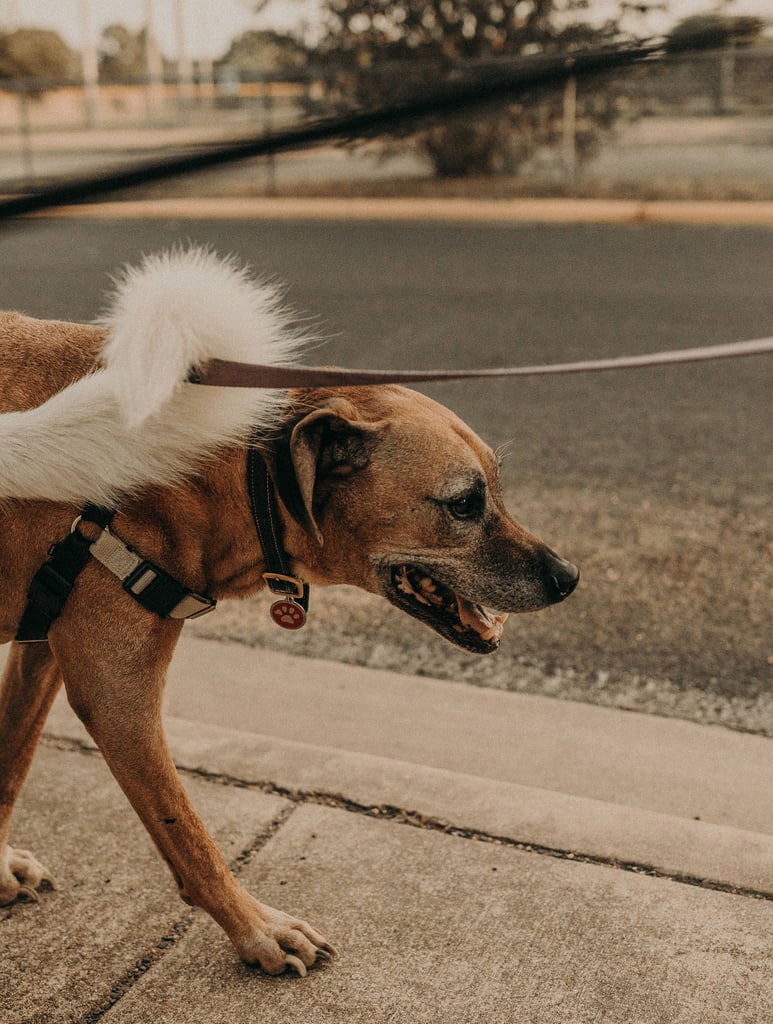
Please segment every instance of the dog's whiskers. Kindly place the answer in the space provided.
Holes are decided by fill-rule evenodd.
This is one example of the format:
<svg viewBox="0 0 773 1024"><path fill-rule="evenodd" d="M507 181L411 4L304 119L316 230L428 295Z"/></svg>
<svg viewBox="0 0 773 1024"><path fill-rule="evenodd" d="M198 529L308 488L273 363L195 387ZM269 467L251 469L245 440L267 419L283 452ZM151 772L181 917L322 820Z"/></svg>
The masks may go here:
<svg viewBox="0 0 773 1024"><path fill-rule="evenodd" d="M509 457L512 452L512 449L515 442L515 438L505 441L494 449L494 454L498 465L500 467L505 458Z"/></svg>

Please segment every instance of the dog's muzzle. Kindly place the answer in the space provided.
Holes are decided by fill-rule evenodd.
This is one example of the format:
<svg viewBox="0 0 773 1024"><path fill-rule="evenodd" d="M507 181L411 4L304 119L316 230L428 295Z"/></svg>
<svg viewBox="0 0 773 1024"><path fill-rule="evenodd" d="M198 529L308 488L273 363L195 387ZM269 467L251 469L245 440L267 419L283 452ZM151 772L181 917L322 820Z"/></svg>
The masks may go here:
<svg viewBox="0 0 773 1024"><path fill-rule="evenodd" d="M530 580L524 591L523 578L508 582L498 596L492 588L485 599L491 607L487 607L479 597L465 596L448 582L443 582L443 571L428 564L419 565L399 561L387 568L385 595L389 601L413 617L420 620L457 646L477 654L490 654L498 648L509 612L530 611L561 602L576 589L580 576L579 569L572 563L562 558L549 548L542 548L533 561L526 579ZM514 582L513 593L508 592Z"/></svg>

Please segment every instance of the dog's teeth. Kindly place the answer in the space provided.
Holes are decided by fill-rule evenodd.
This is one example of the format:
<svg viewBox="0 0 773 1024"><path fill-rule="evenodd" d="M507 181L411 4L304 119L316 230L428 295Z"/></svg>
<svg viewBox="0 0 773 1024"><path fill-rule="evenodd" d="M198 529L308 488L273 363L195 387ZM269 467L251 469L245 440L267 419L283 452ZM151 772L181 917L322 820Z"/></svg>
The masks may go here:
<svg viewBox="0 0 773 1024"><path fill-rule="evenodd" d="M414 592L407 575L407 570L405 566L402 566L399 572L395 577L395 581L398 589L408 594L412 594Z"/></svg>
<svg viewBox="0 0 773 1024"><path fill-rule="evenodd" d="M403 566L396 578L396 585L399 590L411 597L418 602L430 607L430 601L423 593L419 593L415 588L409 576L407 567Z"/></svg>
<svg viewBox="0 0 773 1024"><path fill-rule="evenodd" d="M474 612L482 621L486 622L490 622L490 618L486 610L479 604L474 606Z"/></svg>
<svg viewBox="0 0 773 1024"><path fill-rule="evenodd" d="M462 624L465 628L473 630L485 641L499 640L502 634L504 622L507 616L486 608L481 605L474 605L457 595L459 607L459 617Z"/></svg>
<svg viewBox="0 0 773 1024"><path fill-rule="evenodd" d="M458 621L451 625L455 632L475 631L485 642L497 641L501 638L504 622L507 616L478 604L474 605L417 568L404 565L394 571L394 583L398 590L412 598L415 602L434 609Z"/></svg>

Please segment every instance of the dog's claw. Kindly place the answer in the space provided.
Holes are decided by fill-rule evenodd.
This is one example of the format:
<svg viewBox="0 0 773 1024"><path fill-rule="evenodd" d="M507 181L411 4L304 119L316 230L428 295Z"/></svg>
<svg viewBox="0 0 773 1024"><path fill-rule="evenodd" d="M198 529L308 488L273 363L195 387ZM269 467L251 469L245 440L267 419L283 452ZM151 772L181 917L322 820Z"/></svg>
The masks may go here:
<svg viewBox="0 0 773 1024"><path fill-rule="evenodd" d="M38 894L32 887L25 885L20 885L17 894L17 899L26 900L35 903L39 903L40 899Z"/></svg>
<svg viewBox="0 0 773 1024"><path fill-rule="evenodd" d="M306 965L298 958L289 954L286 956L286 967L295 970L300 977L305 977L307 973Z"/></svg>
<svg viewBox="0 0 773 1024"><path fill-rule="evenodd" d="M0 905L7 905L17 902L40 903L39 890L55 889L55 882L50 873L29 851L6 846L0 849Z"/></svg>
<svg viewBox="0 0 773 1024"><path fill-rule="evenodd" d="M292 971L300 978L305 978L310 970L330 961L337 956L337 952L319 931L304 921L253 900L253 905L258 912L252 934L244 945L235 943L238 951L246 963L259 966L268 974L275 975Z"/></svg>

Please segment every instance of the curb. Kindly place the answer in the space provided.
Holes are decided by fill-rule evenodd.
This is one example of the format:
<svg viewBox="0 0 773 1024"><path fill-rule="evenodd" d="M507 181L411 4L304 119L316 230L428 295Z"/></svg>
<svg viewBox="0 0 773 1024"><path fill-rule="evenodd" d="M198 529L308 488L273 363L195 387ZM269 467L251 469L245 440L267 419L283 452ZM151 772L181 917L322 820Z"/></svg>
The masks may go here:
<svg viewBox="0 0 773 1024"><path fill-rule="evenodd" d="M427 198L254 198L169 198L83 204L58 208L31 215L38 218L108 219L317 220L480 223L507 226L523 223L560 224L611 224L634 225L667 224L773 227L773 202L769 201L631 200L524 199L482 200Z"/></svg>
<svg viewBox="0 0 773 1024"><path fill-rule="evenodd" d="M564 859L604 864L722 890L773 899L773 836L692 820L626 806L384 758L284 740L178 718L166 718L166 729L176 767L209 778L220 778L278 796L363 811L379 818L421 823L421 827L529 849ZM53 708L46 735L54 741L66 741L94 749L94 744L62 701Z"/></svg>
<svg viewBox="0 0 773 1024"><path fill-rule="evenodd" d="M638 805L636 789L625 777L647 771L636 767L642 746L664 766L659 784L669 787L685 747L697 754L705 744L727 772L739 758L753 762L735 778L758 796L768 791L756 770L769 753L769 743L719 730L553 700L527 697L299 657L251 648L192 637L181 640L170 676L165 724L176 766L204 777L220 778L290 799L322 803L510 845L523 845L551 856L602 863L727 890L773 898L773 835L765 829L765 816L718 822L693 817L702 800L695 788L712 782L708 771L699 783L695 778L673 812ZM522 720L534 738L523 735L523 744L546 742L556 733L584 785L565 787L545 769L526 776L520 770L508 779L489 775L487 760L464 759L464 747L491 744L508 749L518 740L514 725ZM94 745L60 694L48 722L48 737L89 747ZM409 708L419 727L417 733L405 728L406 746L374 745L367 735L388 713L393 707L399 724ZM441 768L428 759L429 729L459 754ZM616 781L613 797L598 798L591 777L599 768ZM589 742L604 749L594 770L583 751ZM503 733L491 717L507 724Z"/></svg>

